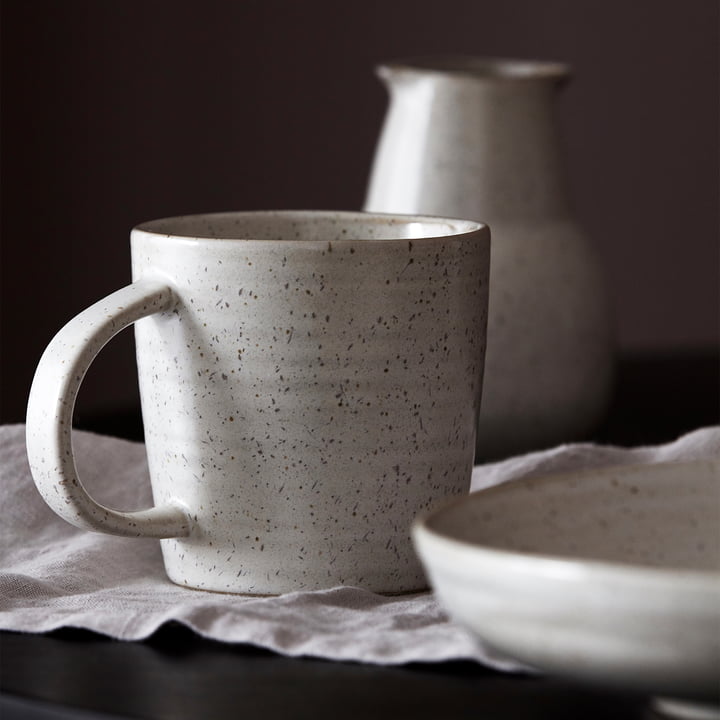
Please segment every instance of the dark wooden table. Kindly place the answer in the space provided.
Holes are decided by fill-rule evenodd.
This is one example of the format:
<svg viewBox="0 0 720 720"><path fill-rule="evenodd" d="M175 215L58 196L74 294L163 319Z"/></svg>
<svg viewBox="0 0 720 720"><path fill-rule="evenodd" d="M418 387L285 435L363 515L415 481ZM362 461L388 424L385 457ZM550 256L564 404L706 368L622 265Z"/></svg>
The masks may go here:
<svg viewBox="0 0 720 720"><path fill-rule="evenodd" d="M469 661L385 667L307 659L291 659L246 646L232 646L199 638L181 625L166 625L145 642L119 642L85 631L67 629L43 635L0 632L0 720L46 720L132 718L166 720L242 718L336 720L397 718L547 720L633 720L653 718L645 697L608 688L592 687L556 678L534 678L496 673ZM619 365L615 399L607 420L594 439L624 445L668 442L684 432L720 422L720 361L717 351L624 358ZM129 437L142 436L136 412L82 420L81 425L94 430Z"/></svg>

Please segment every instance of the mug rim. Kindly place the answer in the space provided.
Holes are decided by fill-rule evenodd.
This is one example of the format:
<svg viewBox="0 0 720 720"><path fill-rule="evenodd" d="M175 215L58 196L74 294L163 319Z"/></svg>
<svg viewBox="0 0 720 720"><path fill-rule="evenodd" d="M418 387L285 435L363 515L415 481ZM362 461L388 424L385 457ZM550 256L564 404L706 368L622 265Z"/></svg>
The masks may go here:
<svg viewBox="0 0 720 720"><path fill-rule="evenodd" d="M435 239L462 238L478 233L489 232L487 223L462 218L404 213L390 213L338 210L301 210L285 209L279 210L226 211L169 216L142 222L132 229L132 236L180 241L247 242L275 243L282 242L313 244L331 239L333 243L372 242L388 243ZM192 231L183 231L182 224L206 220L220 221L230 219L253 221L268 221L274 218L280 218L301 223L321 219L331 221L383 226L420 224L426 229L430 226L437 226L439 232L427 232L398 237L387 237L367 233L351 234L346 237L322 238L253 237L251 232L238 232L236 236L219 236L209 231L204 233L193 227Z"/></svg>

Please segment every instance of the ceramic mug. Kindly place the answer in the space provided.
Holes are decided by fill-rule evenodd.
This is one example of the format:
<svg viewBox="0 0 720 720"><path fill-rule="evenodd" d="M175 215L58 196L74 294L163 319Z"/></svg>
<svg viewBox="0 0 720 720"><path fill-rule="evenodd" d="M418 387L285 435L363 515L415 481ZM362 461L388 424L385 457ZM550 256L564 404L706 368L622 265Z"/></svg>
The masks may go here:
<svg viewBox="0 0 720 720"><path fill-rule="evenodd" d="M485 348L489 259L489 229L476 222L430 217L318 211L281 211L199 215L156 220L138 226L131 233L133 283L101 300L68 323L51 342L39 363L30 395L27 419L27 450L35 483L52 510L77 527L119 535L160 538L167 575L177 584L207 590L267 595L346 584L389 593L422 589L426 582L409 540L412 518L444 498L469 491ZM84 374L103 344L133 322L148 462L155 506L143 511L123 512L100 505L86 493L77 474L71 446L72 407Z"/></svg>

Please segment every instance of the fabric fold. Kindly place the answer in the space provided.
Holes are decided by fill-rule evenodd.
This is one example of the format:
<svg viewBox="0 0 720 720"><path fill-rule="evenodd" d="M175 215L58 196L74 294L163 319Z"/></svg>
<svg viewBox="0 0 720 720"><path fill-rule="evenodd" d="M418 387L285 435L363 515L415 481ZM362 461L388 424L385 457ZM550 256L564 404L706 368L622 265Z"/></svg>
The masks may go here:
<svg viewBox="0 0 720 720"><path fill-rule="evenodd" d="M500 656L475 641L468 632L448 619L430 592L388 598L354 587L337 587L322 591L293 593L277 597L248 597L191 590L174 585L165 575L158 541L122 538L81 531L61 520L47 507L34 486L25 454L24 425L0 426L0 505L4 510L0 536L0 629L36 633L67 627L84 628L121 640L143 640L169 621L179 622L205 638L232 643L246 643L287 655L392 665L414 662L473 660L502 671L524 671L521 664ZM713 458L720 454L720 427L700 429L666 445L630 449L586 444L567 445L474 468L473 491L528 476L606 466ZM73 439L79 473L91 494L106 505L122 509L148 507L152 503L144 444L77 431Z"/></svg>

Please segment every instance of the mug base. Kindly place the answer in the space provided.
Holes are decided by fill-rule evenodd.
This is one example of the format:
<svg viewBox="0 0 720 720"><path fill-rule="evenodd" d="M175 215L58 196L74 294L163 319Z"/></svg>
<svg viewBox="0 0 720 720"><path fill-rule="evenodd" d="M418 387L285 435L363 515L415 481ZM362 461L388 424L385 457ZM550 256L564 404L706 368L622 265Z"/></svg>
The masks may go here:
<svg viewBox="0 0 720 720"><path fill-rule="evenodd" d="M314 592L342 588L349 588L358 589L385 597L395 597L416 595L426 593L431 591L429 584L421 583L416 587L411 589L389 590L377 590L357 585L338 584L325 587L290 589L283 592L269 592L239 591L217 589L194 586L185 581L177 581L170 577L170 581L174 584L185 589L197 592L208 592L221 595L229 595L237 597L258 598L270 598L277 597L294 592Z"/></svg>

